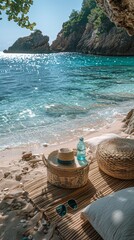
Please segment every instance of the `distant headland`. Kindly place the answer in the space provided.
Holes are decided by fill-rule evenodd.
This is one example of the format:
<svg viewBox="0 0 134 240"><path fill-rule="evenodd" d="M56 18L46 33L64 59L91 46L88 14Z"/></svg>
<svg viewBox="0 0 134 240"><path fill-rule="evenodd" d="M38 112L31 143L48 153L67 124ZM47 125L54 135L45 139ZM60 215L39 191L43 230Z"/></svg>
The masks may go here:
<svg viewBox="0 0 134 240"><path fill-rule="evenodd" d="M4 53L49 53L50 51L49 41L49 37L47 36L43 36L42 32L40 30L36 30L28 36L20 38L16 41L15 42L12 46L7 49L9 50L4 50Z"/></svg>

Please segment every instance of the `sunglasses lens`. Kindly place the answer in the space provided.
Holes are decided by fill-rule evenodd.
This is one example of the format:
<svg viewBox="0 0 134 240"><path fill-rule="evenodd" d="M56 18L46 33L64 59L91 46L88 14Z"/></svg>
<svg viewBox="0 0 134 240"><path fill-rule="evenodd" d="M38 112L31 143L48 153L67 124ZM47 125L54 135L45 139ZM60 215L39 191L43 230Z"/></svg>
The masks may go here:
<svg viewBox="0 0 134 240"><path fill-rule="evenodd" d="M74 199L70 199L68 202L68 204L72 209L76 210L77 208L77 204L75 200Z"/></svg>
<svg viewBox="0 0 134 240"><path fill-rule="evenodd" d="M59 205L58 207L57 205L56 212L57 212L59 216L63 217L66 213L66 209L65 205Z"/></svg>

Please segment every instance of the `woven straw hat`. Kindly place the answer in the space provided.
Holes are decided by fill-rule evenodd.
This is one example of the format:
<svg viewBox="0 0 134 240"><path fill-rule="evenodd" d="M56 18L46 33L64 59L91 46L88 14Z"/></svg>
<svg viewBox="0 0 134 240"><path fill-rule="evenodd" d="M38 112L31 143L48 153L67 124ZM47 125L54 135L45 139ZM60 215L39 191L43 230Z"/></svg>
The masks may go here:
<svg viewBox="0 0 134 240"><path fill-rule="evenodd" d="M62 148L58 150L56 150L54 151L49 154L48 159L48 164L53 165L53 167L62 167L62 165L74 165L73 167L75 167L75 161L74 151L70 149L66 148Z"/></svg>
<svg viewBox="0 0 134 240"><path fill-rule="evenodd" d="M72 171L73 171L77 169L79 173L79 171L80 169L86 166L89 166L88 161L85 161L84 163L77 160L77 156L76 155L75 150L70 150L69 148L69 151L65 150L57 150L53 151L49 154L47 159L46 160L46 164L48 168L49 169L56 168L54 169L59 169L60 171L64 169L64 170L66 169ZM67 153L66 153L62 151L67 151Z"/></svg>
<svg viewBox="0 0 134 240"><path fill-rule="evenodd" d="M73 150L71 150L67 148L61 148L58 152L58 157L57 155L58 160L65 161L73 161L74 159L74 154Z"/></svg>
<svg viewBox="0 0 134 240"><path fill-rule="evenodd" d="M108 140L106 140L99 144L97 149L96 156L98 164L101 170L105 172L107 174L113 177L121 179L134 179L134 139L116 138Z"/></svg>

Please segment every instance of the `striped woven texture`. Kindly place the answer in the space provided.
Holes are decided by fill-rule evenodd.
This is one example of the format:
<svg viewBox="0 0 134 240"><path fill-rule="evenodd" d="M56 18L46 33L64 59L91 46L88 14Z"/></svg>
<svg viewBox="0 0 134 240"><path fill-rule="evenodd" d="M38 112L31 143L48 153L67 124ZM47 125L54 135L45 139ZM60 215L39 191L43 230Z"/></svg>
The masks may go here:
<svg viewBox="0 0 134 240"><path fill-rule="evenodd" d="M116 179L107 175L100 170L98 168L97 162L95 161L90 165L89 178L88 183L84 187L77 189L65 189L54 186L47 182L47 169L44 170L44 177L36 179L25 184L24 188L29 194L31 201L40 209L44 211L48 219L55 222L60 235L62 239L67 240L100 240L102 239L99 235L93 228L88 221L81 220L81 210L89 204L99 198L111 193L125 188L134 186L134 180L124 180ZM63 217L58 216L55 210L57 206L61 204L65 204L67 207L67 214ZM66 204L69 199L75 199L78 205L78 210L73 210Z"/></svg>
<svg viewBox="0 0 134 240"><path fill-rule="evenodd" d="M97 149L96 156L97 161L100 168L102 170L107 174L113 177L126 180L130 179L134 179L134 139L120 138L113 138L115 139L110 139L102 142L100 143Z"/></svg>

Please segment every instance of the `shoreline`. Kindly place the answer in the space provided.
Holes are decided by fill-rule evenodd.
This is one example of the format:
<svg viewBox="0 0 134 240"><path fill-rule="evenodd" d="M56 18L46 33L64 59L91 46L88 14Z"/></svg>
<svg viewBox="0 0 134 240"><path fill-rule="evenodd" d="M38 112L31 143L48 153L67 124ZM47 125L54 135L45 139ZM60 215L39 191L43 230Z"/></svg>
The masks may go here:
<svg viewBox="0 0 134 240"><path fill-rule="evenodd" d="M73 130L67 131L65 129L65 135L63 131L59 134L59 138L57 139L55 138L55 134L54 132L54 137L50 137L52 138L48 141L44 141L44 143L41 139L41 142L37 136L38 141L33 142L19 143L18 141L18 144L13 143L11 144L7 143L3 145L0 146L0 151L3 151L7 149L25 148L29 148L33 146L33 147L37 148L41 148L41 146L46 145L49 147L52 146L60 145L64 144L63 145L69 142L77 142L79 138L79 137L83 136L85 140L86 139L91 136L93 135L93 136L100 132L104 131L104 132L108 129L112 127L113 128L115 127L115 123L121 122L125 116L125 114L117 114L113 120L108 121L107 118L105 121L98 123L96 121L94 125L89 123L90 124L85 123L85 127L81 127ZM9 142L12 142L10 138ZM98 125L100 127L97 129ZM45 133L44 135L44 140L45 138ZM7 135L8 137L8 132ZM105 129L106 127L106 130ZM38 136L38 133L37 134Z"/></svg>
<svg viewBox="0 0 134 240"><path fill-rule="evenodd" d="M12 146L4 147L0 149L0 153L2 152L11 150L12 151L17 151L21 150L30 151L34 151L34 152L38 151L40 152L46 150L48 154L49 153L49 149L57 149L59 145L62 146L68 146L66 145L73 146L74 149L78 141L81 136L80 134L79 137L74 136L74 138L70 138L68 141L68 138L63 141L62 139L62 141L58 143L54 143L50 144L48 143L30 143L20 144L16 146ZM123 117L124 116L116 118L112 123L108 123L107 121L107 125L105 125L99 128L98 130L94 129L92 130L91 128L86 134L86 131L85 130L83 136L84 138L86 142L89 138L96 137L103 134L112 133L121 134L119 135L124 136L128 135L124 133L122 128L123 124L122 120Z"/></svg>

